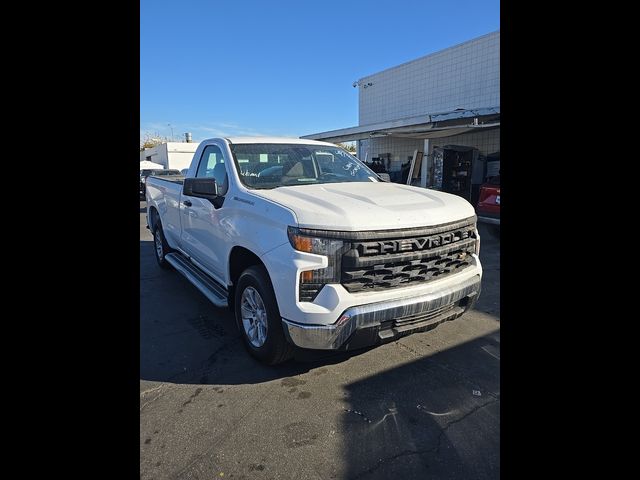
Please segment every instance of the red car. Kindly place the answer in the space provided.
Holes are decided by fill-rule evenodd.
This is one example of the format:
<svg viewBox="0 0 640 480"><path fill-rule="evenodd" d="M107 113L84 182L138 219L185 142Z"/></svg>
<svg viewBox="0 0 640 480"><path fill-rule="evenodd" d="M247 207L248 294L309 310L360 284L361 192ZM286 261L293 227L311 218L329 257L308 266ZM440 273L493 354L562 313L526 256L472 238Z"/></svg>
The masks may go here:
<svg viewBox="0 0 640 480"><path fill-rule="evenodd" d="M478 203L476 209L478 220L477 221L495 225L499 228L500 224L500 175L492 177L480 187Z"/></svg>

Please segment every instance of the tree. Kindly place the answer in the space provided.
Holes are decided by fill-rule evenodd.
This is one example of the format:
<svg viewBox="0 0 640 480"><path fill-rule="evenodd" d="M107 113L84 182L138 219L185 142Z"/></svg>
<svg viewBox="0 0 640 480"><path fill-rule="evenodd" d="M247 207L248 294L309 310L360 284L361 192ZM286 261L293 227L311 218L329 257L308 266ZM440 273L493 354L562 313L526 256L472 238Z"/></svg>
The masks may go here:
<svg viewBox="0 0 640 480"><path fill-rule="evenodd" d="M140 141L140 151L142 151L146 148L152 148L155 146L168 142L168 137L162 137L156 132L155 134L151 134L147 132L144 136Z"/></svg>
<svg viewBox="0 0 640 480"><path fill-rule="evenodd" d="M356 152L356 148L354 142L349 142L347 143L336 143L336 145L348 151L349 152L354 153Z"/></svg>

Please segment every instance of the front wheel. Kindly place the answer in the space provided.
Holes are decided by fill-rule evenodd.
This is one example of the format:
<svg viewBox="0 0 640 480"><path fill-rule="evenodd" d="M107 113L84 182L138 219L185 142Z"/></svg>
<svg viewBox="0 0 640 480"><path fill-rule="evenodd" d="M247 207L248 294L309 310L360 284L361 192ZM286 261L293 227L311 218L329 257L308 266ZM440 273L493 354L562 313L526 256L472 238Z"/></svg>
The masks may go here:
<svg viewBox="0 0 640 480"><path fill-rule="evenodd" d="M236 321L246 347L250 354L260 361L269 365L279 364L291 358L293 351L293 347L286 339L283 332L281 318L270 279L264 267L255 265L245 270L241 275L237 283L234 300Z"/></svg>

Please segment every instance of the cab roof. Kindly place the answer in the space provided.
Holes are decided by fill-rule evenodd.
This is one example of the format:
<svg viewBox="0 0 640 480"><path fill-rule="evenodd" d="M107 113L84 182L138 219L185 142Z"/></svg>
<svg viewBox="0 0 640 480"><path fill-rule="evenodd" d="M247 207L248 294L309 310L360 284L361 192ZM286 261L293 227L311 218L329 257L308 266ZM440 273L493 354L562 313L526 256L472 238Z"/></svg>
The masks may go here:
<svg viewBox="0 0 640 480"><path fill-rule="evenodd" d="M332 143L307 139L304 139L292 137L224 137L232 144L257 144L264 143L287 144L295 144L316 145L331 146L335 147L336 145Z"/></svg>

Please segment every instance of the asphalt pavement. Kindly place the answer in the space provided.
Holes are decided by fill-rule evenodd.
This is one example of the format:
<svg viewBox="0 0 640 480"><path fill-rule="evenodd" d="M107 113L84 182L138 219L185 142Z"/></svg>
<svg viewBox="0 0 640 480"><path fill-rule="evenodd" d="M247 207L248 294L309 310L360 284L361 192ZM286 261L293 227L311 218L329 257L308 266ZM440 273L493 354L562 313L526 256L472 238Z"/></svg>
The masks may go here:
<svg viewBox="0 0 640 480"><path fill-rule="evenodd" d="M484 269L482 293L474 309L458 319L381 346L350 353L335 354L299 352L295 361L271 368L254 361L244 349L230 311L214 307L197 289L175 271L164 271L155 264L152 236L145 226L145 202L140 203L140 479L421 479L498 479L500 475L500 278L499 237L481 224L481 258Z"/></svg>

